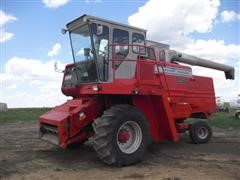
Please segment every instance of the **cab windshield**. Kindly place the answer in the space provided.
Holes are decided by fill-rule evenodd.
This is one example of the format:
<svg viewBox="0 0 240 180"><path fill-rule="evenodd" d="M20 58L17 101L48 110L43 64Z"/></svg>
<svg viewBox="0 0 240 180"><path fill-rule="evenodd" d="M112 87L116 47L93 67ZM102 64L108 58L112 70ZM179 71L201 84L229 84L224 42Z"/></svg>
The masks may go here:
<svg viewBox="0 0 240 180"><path fill-rule="evenodd" d="M74 76L75 75L78 82L79 83L83 83L94 82L98 81L97 71L94 59L93 49L92 49L90 32L88 23L70 32L70 36L72 49L75 66L73 70L74 72L75 70Z"/></svg>

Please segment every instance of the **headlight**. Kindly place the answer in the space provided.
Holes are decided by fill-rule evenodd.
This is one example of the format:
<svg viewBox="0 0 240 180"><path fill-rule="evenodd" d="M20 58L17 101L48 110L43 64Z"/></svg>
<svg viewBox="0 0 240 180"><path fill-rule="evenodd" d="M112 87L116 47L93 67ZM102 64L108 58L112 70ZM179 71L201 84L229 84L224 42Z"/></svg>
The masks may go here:
<svg viewBox="0 0 240 180"><path fill-rule="evenodd" d="M92 87L94 91L99 91L99 87L96 85L95 85Z"/></svg>
<svg viewBox="0 0 240 180"><path fill-rule="evenodd" d="M72 76L73 75L69 74L67 76L66 74L64 80L67 81L71 80Z"/></svg>

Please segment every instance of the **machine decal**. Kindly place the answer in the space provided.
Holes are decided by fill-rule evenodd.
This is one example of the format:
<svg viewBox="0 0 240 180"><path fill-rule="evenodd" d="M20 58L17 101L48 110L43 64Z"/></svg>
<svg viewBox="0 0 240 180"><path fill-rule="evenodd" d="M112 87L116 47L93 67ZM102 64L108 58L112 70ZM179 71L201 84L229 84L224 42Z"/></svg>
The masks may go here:
<svg viewBox="0 0 240 180"><path fill-rule="evenodd" d="M168 66L164 67L158 66L158 70L157 71L157 66L155 66L155 73L159 73L157 72L163 73L164 70L165 74L179 76L192 77L192 71L190 69L186 69L173 67Z"/></svg>
<svg viewBox="0 0 240 180"><path fill-rule="evenodd" d="M185 77L176 77L176 83L181 84L186 84L187 83L189 79Z"/></svg>

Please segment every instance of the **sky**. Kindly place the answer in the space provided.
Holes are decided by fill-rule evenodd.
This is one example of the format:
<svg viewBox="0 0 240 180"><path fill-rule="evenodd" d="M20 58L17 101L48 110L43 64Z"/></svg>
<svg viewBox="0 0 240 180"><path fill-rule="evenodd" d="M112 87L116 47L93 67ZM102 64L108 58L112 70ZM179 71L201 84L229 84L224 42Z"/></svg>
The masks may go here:
<svg viewBox="0 0 240 180"><path fill-rule="evenodd" d="M227 64L235 67L236 80L225 80L224 73L219 71L211 70L205 68L193 67L193 73L197 75L209 76L214 79L214 83L216 96L220 96L227 101L236 97L240 92L240 0L167 0L121 0L33 0L29 1L25 0L0 0L0 23L1 27L0 32L1 59L0 86L0 101L7 103L9 107L51 107L65 102L67 98L61 92L61 83L63 74L54 71L54 63L57 62L59 67L63 69L65 65L72 62L72 57L68 35L62 35L61 30L69 22L84 14L88 14L99 17L143 28L148 30L147 35L148 39L169 44L171 48L180 51L191 54L217 62Z"/></svg>

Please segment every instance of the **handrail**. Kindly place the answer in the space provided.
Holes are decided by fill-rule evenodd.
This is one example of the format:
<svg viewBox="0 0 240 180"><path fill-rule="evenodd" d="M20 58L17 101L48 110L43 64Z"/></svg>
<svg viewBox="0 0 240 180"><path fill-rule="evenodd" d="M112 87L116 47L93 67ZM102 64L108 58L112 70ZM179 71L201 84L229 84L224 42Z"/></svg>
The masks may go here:
<svg viewBox="0 0 240 180"><path fill-rule="evenodd" d="M116 78L115 74L116 68L116 62L118 61L122 62L120 64L125 61L126 62L136 62L136 67L135 72L136 76L135 77L137 80L137 84L139 83L140 77L140 69L139 62L143 56L143 55L148 55L148 56L146 56L146 60L149 61L154 61L154 64L157 65L157 61L155 53L154 48L143 45L131 44L111 44L108 46L112 47L112 60L108 60L111 61L112 61L112 66L113 82L114 82ZM116 47L125 47L127 46L128 48L128 53L127 53L125 58L120 58L115 55L117 55L116 51ZM138 51L138 53L131 51L132 54L136 54L137 55L137 59L131 59L127 58L127 54L128 55L130 51L129 50L130 48L128 47L137 47ZM149 49L149 53L151 50L152 56L151 58L150 55L149 57L147 49ZM144 48L145 48L145 54L141 53L141 49Z"/></svg>

